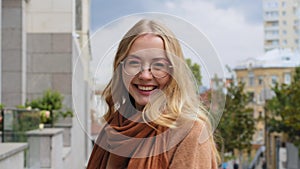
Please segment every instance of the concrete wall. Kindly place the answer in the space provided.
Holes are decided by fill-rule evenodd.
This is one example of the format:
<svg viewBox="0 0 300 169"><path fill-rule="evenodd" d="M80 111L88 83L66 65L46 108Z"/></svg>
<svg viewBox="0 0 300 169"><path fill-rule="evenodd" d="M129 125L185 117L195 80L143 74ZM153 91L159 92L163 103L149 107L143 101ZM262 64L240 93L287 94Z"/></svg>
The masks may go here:
<svg viewBox="0 0 300 169"><path fill-rule="evenodd" d="M26 71L24 66L26 63L25 57L26 51L25 45L26 39L26 33L24 27L25 17L24 10L25 2L20 0L3 0L2 3L2 51L1 49L2 61L1 65L2 71L2 103L8 106L15 106L21 104L25 101L25 80L26 76L25 71Z"/></svg>
<svg viewBox="0 0 300 169"><path fill-rule="evenodd" d="M0 146L0 168L3 169L8 169L12 168L17 169L24 169L24 151L28 146L28 144L26 143L1 143Z"/></svg>
<svg viewBox="0 0 300 169"><path fill-rule="evenodd" d="M75 32L75 0L27 0L2 0L3 5L2 12L3 16L2 31L2 49L2 102L7 106L14 106L25 103L26 99L31 100L42 95L44 90L51 88L60 92L64 95L64 105L75 110L75 116L72 120L73 124L71 131L71 135L70 158L66 159L66 163L70 163L69 168L80 169L84 168L91 149L91 142L88 135L90 129L89 124L89 99L90 91L88 81L89 62L90 56L86 55L79 59L79 64L78 72L73 72L74 66L81 52L82 41L78 42L84 35L87 40L88 25L83 23L88 23L87 19L81 23L83 24L84 32L79 33L80 39L73 38ZM85 16L88 13L87 8L89 0L82 0ZM75 97L76 103L73 104L72 97ZM74 89L72 92L72 84L76 84ZM77 77L73 77L75 73ZM76 79L72 82L72 78Z"/></svg>
<svg viewBox="0 0 300 169"><path fill-rule="evenodd" d="M72 106L71 96L71 92L72 84L71 86L72 72L72 33L27 33L27 46L28 50L27 55L27 99L30 100L42 95L45 90L50 88L54 90L58 91L64 95L64 104L71 108Z"/></svg>
<svg viewBox="0 0 300 169"><path fill-rule="evenodd" d="M74 108L77 120L73 121L72 134L72 140L76 140L76 142L72 142L71 147L72 145L72 159L74 159L73 168L84 168L90 152L91 146L91 140L87 137L90 132L90 128L89 119L90 118L88 108L89 95L88 90L88 85L85 79L85 75L84 71L85 67L84 64L84 60L82 56L80 56L80 48L78 42L74 38L73 45L73 65L74 69L73 76L73 93Z"/></svg>
<svg viewBox="0 0 300 169"><path fill-rule="evenodd" d="M73 31L74 29L74 21L73 17L74 13L74 0L38 0L30 0L29 2L28 0L27 11L27 32L30 33L69 33Z"/></svg>
<svg viewBox="0 0 300 169"><path fill-rule="evenodd" d="M71 86L72 72L72 33L74 29L74 22L73 15L74 11L73 4L73 0L42 0L44 1L36 0L31 0L27 3L26 10L27 51L27 97L29 101L41 95L45 90L50 88L58 91L64 95L64 104L71 108L72 106L71 92L72 84Z"/></svg>
<svg viewBox="0 0 300 169"><path fill-rule="evenodd" d="M2 52L0 52L0 82L2 79ZM2 0L0 0L0 7L1 5L0 12L0 27L2 28ZM2 30L1 28L0 31L0 51L2 51ZM2 83L0 83L0 104L2 101L2 93L1 95L2 91Z"/></svg>

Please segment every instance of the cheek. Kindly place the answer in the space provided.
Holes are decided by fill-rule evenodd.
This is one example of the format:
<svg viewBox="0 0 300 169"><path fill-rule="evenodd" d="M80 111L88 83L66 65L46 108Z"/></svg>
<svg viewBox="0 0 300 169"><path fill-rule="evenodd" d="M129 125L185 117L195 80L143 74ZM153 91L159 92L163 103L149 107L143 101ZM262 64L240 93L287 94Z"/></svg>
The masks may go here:
<svg viewBox="0 0 300 169"><path fill-rule="evenodd" d="M157 81L160 87L159 88L161 89L165 87L171 80L171 79L170 75L167 76Z"/></svg>
<svg viewBox="0 0 300 169"><path fill-rule="evenodd" d="M122 74L123 83L127 90L129 91L129 87L131 82L132 82L133 78L132 76L129 76L123 73Z"/></svg>

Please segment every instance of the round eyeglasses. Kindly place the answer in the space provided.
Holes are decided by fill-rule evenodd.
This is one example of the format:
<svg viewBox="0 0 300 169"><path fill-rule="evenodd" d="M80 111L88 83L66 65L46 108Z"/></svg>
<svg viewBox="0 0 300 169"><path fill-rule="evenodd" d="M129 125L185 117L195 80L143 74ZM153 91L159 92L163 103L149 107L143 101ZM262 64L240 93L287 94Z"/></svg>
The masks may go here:
<svg viewBox="0 0 300 169"><path fill-rule="evenodd" d="M121 62L124 71L127 75L134 76L143 71L146 70L150 71L152 75L156 78L162 78L166 76L171 73L172 66L171 66L169 62L164 59L160 59L156 61L151 62L149 68L145 69L141 61L137 59L127 59Z"/></svg>

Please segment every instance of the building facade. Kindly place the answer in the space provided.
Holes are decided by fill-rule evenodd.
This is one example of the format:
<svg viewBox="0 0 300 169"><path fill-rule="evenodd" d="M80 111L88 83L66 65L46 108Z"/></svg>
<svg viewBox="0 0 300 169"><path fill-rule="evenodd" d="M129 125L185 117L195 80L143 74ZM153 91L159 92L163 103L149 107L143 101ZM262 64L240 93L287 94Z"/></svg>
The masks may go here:
<svg viewBox="0 0 300 169"><path fill-rule="evenodd" d="M72 120L73 123L71 131L71 149L70 154L71 162L68 166L71 168L85 168L86 163L91 150L91 141L88 137L90 126L89 113L89 100L91 93L90 91L89 64L91 57L90 46L88 41L89 33L89 10L90 0L2 0L1 43L1 103L8 107L14 107L41 96L45 90L50 89L58 91L64 96L63 105L72 109L75 114Z"/></svg>
<svg viewBox="0 0 300 169"><path fill-rule="evenodd" d="M287 85L291 83L294 72L294 68L300 65L300 54L297 52L293 52L288 49L274 49L267 52L262 56L256 58L252 58L248 59L241 63L235 68L236 76L237 80L245 83L245 92L249 93L251 97L251 103L248 105L254 109L253 116L257 120L256 127L256 131L253 137L253 143L254 148L258 148L261 146L265 145L266 147L268 167L269 168L275 167L276 158L275 153L275 146L278 140L279 139L283 139L279 133L272 133L271 136L267 134L267 128L265 123L266 117L266 112L264 108L265 102L266 100L270 99L275 95L272 91L272 87L277 83L281 84L283 83L287 84Z"/></svg>
<svg viewBox="0 0 300 169"><path fill-rule="evenodd" d="M268 51L275 48L289 48L293 50L299 50L300 38L300 0L263 0L263 7L264 41L264 51Z"/></svg>

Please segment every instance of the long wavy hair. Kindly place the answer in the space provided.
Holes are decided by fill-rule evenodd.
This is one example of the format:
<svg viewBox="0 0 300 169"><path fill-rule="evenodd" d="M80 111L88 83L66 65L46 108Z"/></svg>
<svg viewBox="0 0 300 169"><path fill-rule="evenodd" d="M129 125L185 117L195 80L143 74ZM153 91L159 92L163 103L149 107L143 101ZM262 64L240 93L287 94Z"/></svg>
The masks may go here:
<svg viewBox="0 0 300 169"><path fill-rule="evenodd" d="M130 107L134 107L132 102L134 102L130 96L123 82L122 75L122 66L119 65L127 56L130 49L135 40L139 37L146 34L153 34L161 38L164 43L164 49L167 57L173 67L170 80L161 91L152 96L151 102L146 105L145 106L142 112L145 123L149 124L146 119L150 119L155 124L171 128L179 127L179 118L184 119L188 119L199 120L205 123L209 130L211 130L211 124L209 118L209 114L199 100L198 91L194 77L185 62L182 50L178 40L172 32L162 24L154 20L142 19L133 26L124 36L120 42L117 50L113 65L114 73L112 78L106 87L103 92L103 96L109 108L103 118L107 121L112 117L116 111L124 110L125 111L130 111ZM217 155L218 154L214 144L213 149ZM213 140L213 136L209 139Z"/></svg>

